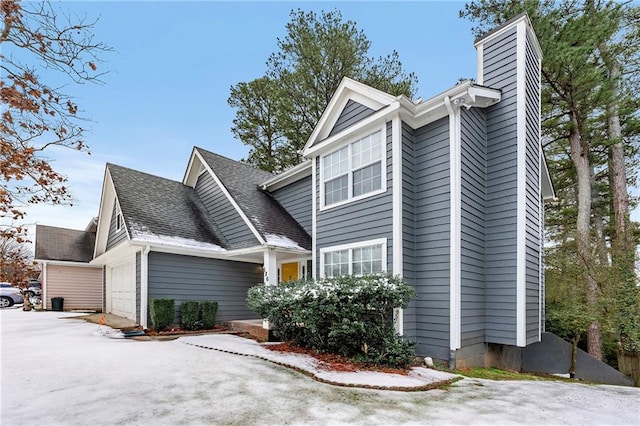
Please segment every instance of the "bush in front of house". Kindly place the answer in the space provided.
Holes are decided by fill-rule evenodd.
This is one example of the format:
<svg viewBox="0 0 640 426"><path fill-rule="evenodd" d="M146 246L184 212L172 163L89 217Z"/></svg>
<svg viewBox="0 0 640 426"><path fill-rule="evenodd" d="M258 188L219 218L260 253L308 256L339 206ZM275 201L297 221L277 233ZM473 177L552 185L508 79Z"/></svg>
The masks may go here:
<svg viewBox="0 0 640 426"><path fill-rule="evenodd" d="M181 304L181 327L186 330L195 330L203 328L202 325L200 309L200 303L197 301L183 301Z"/></svg>
<svg viewBox="0 0 640 426"><path fill-rule="evenodd" d="M218 309L218 301L200 301L201 319L204 329L210 329L214 327Z"/></svg>
<svg viewBox="0 0 640 426"><path fill-rule="evenodd" d="M413 343L406 341L394 331L393 308L405 308L416 292L399 278L388 275L370 275L360 277L344 276L314 281L300 280L285 285L271 286L260 285L250 289L247 301L249 308L270 321L280 338L293 341L301 346L352 357L360 361L400 367L405 367L412 361L414 352Z"/></svg>
<svg viewBox="0 0 640 426"><path fill-rule="evenodd" d="M175 313L174 303L174 299L154 299L150 301L150 314L153 327L160 332L173 322Z"/></svg>
<svg viewBox="0 0 640 426"><path fill-rule="evenodd" d="M214 301L183 301L181 304L181 327L186 330L191 330L210 329L214 327L218 308L218 302Z"/></svg>

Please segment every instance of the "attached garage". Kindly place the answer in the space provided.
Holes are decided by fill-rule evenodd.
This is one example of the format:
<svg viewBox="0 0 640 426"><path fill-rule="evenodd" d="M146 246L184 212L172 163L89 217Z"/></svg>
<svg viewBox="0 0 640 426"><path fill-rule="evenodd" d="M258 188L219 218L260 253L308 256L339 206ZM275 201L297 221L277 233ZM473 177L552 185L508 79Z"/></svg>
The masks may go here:
<svg viewBox="0 0 640 426"><path fill-rule="evenodd" d="M59 262L50 262L45 264L43 268L44 308L49 308L49 301L55 297L64 297L64 310L102 310L102 268L76 264Z"/></svg>
<svg viewBox="0 0 640 426"><path fill-rule="evenodd" d="M135 261L131 260L114 266L107 269L107 311L116 315L131 319L136 321L136 268Z"/></svg>

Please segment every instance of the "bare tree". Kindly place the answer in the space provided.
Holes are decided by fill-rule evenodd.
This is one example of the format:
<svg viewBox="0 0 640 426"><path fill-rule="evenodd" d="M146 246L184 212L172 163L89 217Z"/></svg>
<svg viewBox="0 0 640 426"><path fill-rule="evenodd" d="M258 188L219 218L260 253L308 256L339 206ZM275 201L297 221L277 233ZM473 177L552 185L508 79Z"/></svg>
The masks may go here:
<svg viewBox="0 0 640 426"><path fill-rule="evenodd" d="M102 73L97 71L100 60L97 55L112 50L103 44L93 40L92 30L96 22L63 14L49 2L21 2L14 0L2 0L0 8L0 97L2 104L0 127L0 237L15 237L19 241L24 237L25 228L14 224L25 218L25 205L40 203L63 203L70 200L65 176L54 170L43 152L54 145L82 151L88 151L83 136L82 118L78 114L78 105L52 82L46 82L38 74L39 69L55 72L71 83L101 82Z"/></svg>

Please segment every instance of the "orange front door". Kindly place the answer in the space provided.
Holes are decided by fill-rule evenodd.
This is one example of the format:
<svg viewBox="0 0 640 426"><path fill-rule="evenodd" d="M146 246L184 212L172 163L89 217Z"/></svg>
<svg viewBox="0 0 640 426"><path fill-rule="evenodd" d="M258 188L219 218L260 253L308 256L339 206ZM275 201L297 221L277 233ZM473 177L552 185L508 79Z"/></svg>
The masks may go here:
<svg viewBox="0 0 640 426"><path fill-rule="evenodd" d="M285 282L299 279L298 270L298 265L297 261L292 263L282 264L281 269L281 282Z"/></svg>

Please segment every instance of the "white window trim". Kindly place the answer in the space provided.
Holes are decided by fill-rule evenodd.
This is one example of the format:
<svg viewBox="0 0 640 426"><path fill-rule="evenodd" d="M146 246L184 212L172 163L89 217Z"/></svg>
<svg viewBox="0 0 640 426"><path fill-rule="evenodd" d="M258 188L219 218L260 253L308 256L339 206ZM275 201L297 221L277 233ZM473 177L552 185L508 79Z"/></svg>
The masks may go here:
<svg viewBox="0 0 640 426"><path fill-rule="evenodd" d="M387 271L387 238L379 238L381 239L376 239L334 246L322 248L320 250L320 264L319 273L322 278L324 278L324 253L345 250L349 250L349 269L352 270L352 249L360 248L379 245L381 246L382 268L383 273Z"/></svg>
<svg viewBox="0 0 640 426"><path fill-rule="evenodd" d="M346 143L336 147L330 152L320 155L319 179L320 199L319 201L320 211L328 210L334 208L353 202L384 193L387 191L387 141L386 120L379 129L375 129L367 128L351 136ZM381 146L382 150L381 157L381 188L355 197L352 196L353 188L353 180L352 155L351 145L356 142L365 137L378 132L379 130L381 134ZM324 159L324 158L345 147L349 145L348 154L348 198L342 201L329 205L325 205ZM375 164L372 162L367 165ZM367 166L361 166L360 169Z"/></svg>
<svg viewBox="0 0 640 426"><path fill-rule="evenodd" d="M116 207L116 211L115 216L116 216L115 220L116 224L116 233L117 233L121 232L124 228L124 219L120 208L118 204Z"/></svg>

